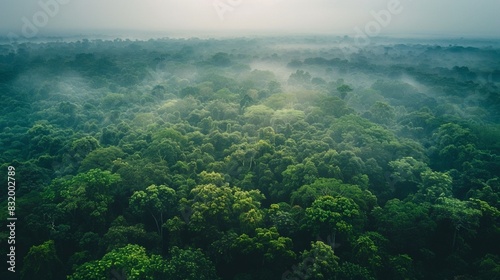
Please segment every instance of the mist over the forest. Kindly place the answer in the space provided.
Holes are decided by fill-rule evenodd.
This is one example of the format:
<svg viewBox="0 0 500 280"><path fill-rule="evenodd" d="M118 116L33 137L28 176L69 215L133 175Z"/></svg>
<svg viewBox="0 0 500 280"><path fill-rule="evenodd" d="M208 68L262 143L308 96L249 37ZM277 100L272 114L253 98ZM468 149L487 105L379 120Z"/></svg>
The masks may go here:
<svg viewBox="0 0 500 280"><path fill-rule="evenodd" d="M17 226L16 266L21 267L20 279L66 279L91 279L111 274L138 275L138 279L306 279L335 279L491 279L500 265L497 245L486 240L498 240L500 144L500 48L495 40L372 38L370 44L360 45L351 37L313 35L268 37L124 39L50 38L27 41L9 41L0 46L0 97L5 106L0 109L0 165L16 178L17 214L27 220ZM131 260L116 267L107 260ZM1 239L13 233L1 231ZM10 269L3 278L12 276Z"/></svg>
<svg viewBox="0 0 500 280"><path fill-rule="evenodd" d="M410 280L498 280L500 264L500 224L500 1L494 0L475 2L464 0L360 0L254 0L111 0L107 1L37 0L24 1L4 0L0 5L0 175L5 188L0 193L0 219L8 224L0 229L0 252L7 264L0 272L0 279L71 279L273 280L277 279Z"/></svg>

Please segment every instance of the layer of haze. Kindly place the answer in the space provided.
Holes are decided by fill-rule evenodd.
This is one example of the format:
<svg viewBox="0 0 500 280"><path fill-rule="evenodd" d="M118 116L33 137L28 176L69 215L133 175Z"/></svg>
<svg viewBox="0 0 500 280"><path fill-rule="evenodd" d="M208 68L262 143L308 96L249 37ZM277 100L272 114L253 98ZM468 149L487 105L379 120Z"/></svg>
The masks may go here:
<svg viewBox="0 0 500 280"><path fill-rule="evenodd" d="M182 32L192 36L199 32L207 32L243 35L247 32L255 34L312 34L356 35L355 28L363 30L374 18L373 13L385 10L390 2L399 2L402 10L400 14L393 14L385 26L375 30L376 35L429 36L437 35L481 37L500 37L500 18L497 14L500 10L500 1L494 0L471 1L467 0L358 0L354 1L350 0L84 0L3 0L0 4L0 25L1 35L5 36L11 32L23 36L26 20L34 25L38 36L68 33L82 34L121 31L161 33ZM50 14L42 9L43 3L57 3L58 8L51 5ZM43 13L48 14L47 18L43 18Z"/></svg>

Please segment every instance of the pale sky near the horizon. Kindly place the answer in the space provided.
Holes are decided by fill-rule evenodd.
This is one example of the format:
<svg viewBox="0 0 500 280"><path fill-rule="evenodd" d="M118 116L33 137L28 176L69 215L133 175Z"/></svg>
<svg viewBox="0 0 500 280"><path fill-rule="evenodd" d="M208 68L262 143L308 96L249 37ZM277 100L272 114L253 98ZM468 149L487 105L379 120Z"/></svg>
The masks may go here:
<svg viewBox="0 0 500 280"><path fill-rule="evenodd" d="M114 30L160 32L188 32L201 31L242 34L246 32L261 33L283 33L353 35L360 30L370 35L431 36L437 35L483 37L500 37L500 0L296 0L23 0L0 0L0 35L5 36L10 33L25 37L72 32L84 33L89 32L106 32Z"/></svg>

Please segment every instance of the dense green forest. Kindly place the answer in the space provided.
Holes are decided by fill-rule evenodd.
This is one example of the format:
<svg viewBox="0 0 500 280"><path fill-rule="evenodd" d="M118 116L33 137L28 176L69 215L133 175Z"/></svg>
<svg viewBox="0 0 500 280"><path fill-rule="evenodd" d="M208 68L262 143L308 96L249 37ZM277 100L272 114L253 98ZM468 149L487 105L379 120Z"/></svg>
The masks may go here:
<svg viewBox="0 0 500 280"><path fill-rule="evenodd" d="M356 46L349 37L272 37L212 39L99 40L29 42L0 45L0 160L2 184L0 218L5 224L9 217L7 183L15 175L15 276L21 279L177 279L181 280L252 279L437 279L500 279L500 44L492 41L431 41L380 39L367 46ZM4 265L9 251L9 228L4 226L0 232ZM12 279L12 273L3 268L0 279Z"/></svg>

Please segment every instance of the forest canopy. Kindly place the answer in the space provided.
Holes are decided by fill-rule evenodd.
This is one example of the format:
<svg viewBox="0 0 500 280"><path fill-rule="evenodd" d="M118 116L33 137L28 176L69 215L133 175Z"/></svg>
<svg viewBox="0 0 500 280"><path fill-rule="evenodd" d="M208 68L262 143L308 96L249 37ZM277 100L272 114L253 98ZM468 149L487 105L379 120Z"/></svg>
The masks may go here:
<svg viewBox="0 0 500 280"><path fill-rule="evenodd" d="M267 37L258 38L208 39L103 40L83 39L71 41L23 42L0 45L0 160L3 182L8 182L9 166L15 168L16 192L16 268L21 279L233 279L498 279L500 264L500 194L500 47L488 41L428 41L424 43L399 39L380 39L365 47L355 46L349 37ZM1 205L7 205L7 191L0 193ZM1 240L8 240L8 227L0 231ZM6 222L9 213L1 211L0 218ZM3 269L0 278L11 276Z"/></svg>

